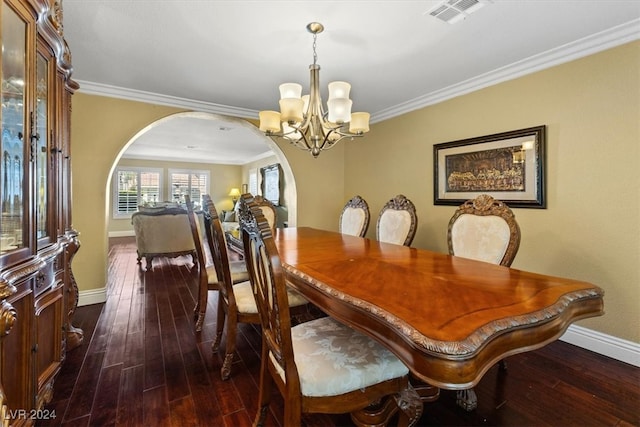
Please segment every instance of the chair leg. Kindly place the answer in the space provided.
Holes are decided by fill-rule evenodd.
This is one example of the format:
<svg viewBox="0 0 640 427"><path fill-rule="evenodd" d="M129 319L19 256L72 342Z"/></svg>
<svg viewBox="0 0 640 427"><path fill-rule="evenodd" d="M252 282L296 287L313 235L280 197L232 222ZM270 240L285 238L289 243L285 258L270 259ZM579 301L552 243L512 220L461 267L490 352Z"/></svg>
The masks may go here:
<svg viewBox="0 0 640 427"><path fill-rule="evenodd" d="M222 295L219 294L218 297L217 320L217 324L216 335L214 341L212 345L212 351L217 352L219 348L221 341L224 328L225 319L226 317L225 313L222 299Z"/></svg>
<svg viewBox="0 0 640 427"><path fill-rule="evenodd" d="M259 427L263 426L265 421L270 402L272 391L271 389L273 380L267 366L268 360L268 355L266 349L266 345L262 343L260 376L259 381L259 388L258 403L259 407L253 425L255 427Z"/></svg>
<svg viewBox="0 0 640 427"><path fill-rule="evenodd" d="M196 332L200 332L203 326L208 300L208 283L206 282L206 278L201 277L200 280L199 286L198 301L196 305L197 310L197 315L195 328ZM204 268L201 265L200 268Z"/></svg>
<svg viewBox="0 0 640 427"><path fill-rule="evenodd" d="M221 376L222 380L228 380L230 377L232 364L235 351L236 338L237 332L237 320L233 314L228 314L227 319L226 352L225 356L221 370Z"/></svg>

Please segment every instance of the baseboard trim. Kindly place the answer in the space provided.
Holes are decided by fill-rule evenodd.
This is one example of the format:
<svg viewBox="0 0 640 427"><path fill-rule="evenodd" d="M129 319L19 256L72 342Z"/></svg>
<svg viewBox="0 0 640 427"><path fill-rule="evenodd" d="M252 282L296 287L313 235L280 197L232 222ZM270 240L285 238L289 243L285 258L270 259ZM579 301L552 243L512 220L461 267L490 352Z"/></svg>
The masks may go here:
<svg viewBox="0 0 640 427"><path fill-rule="evenodd" d="M594 352L635 366L640 368L640 344L625 340L595 331L575 325L571 325L565 333L559 339L563 341ZM79 299L78 306L82 306L106 302L107 297L106 288L79 291Z"/></svg>
<svg viewBox="0 0 640 427"><path fill-rule="evenodd" d="M80 291L79 294L78 306L83 306L102 303L106 302L107 298L106 287L88 290L86 291Z"/></svg>
<svg viewBox="0 0 640 427"><path fill-rule="evenodd" d="M560 338L560 340L614 359L639 367L640 367L640 344L625 340L575 325L571 325L565 333Z"/></svg>
<svg viewBox="0 0 640 427"><path fill-rule="evenodd" d="M109 238L116 237L134 237L136 233L132 230L127 230L125 231L112 231L108 232L108 236Z"/></svg>

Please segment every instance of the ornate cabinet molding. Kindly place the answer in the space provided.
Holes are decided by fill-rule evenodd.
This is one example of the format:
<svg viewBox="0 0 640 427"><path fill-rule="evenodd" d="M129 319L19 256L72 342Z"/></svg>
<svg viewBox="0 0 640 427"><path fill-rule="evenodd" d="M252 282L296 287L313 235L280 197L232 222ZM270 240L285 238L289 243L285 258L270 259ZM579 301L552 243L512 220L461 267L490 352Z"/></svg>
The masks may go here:
<svg viewBox="0 0 640 427"><path fill-rule="evenodd" d="M20 426L37 424L38 420L30 417L50 401L54 390L55 379L68 351L82 343L82 331L71 324L77 304L78 289L71 268L72 259L79 248L78 235L71 223L70 125L71 97L78 86L72 79L71 54L63 36L62 3L58 0L0 0L2 57L0 61L1 101L0 182L0 415L0 425Z"/></svg>

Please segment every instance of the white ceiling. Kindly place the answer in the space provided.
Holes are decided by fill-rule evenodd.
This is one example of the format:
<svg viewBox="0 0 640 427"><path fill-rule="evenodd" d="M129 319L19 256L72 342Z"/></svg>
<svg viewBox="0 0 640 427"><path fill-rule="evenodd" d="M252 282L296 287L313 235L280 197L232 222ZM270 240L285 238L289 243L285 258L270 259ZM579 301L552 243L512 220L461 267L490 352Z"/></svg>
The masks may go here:
<svg viewBox="0 0 640 427"><path fill-rule="evenodd" d="M370 111L374 123L430 104L640 38L640 0L493 0L458 24L445 23L427 14L438 1L343 1L153 0L63 0L65 36L72 52L73 78L81 84L80 91L175 106L216 114L213 121L202 115L166 120L139 136L126 152L129 157L162 158L242 164L269 151L262 136L236 121L227 121L221 116L256 117L259 110L278 108L278 84L291 81L308 87L313 38L304 27L314 20L326 26L316 41L322 88L335 79L352 83L353 111Z"/></svg>

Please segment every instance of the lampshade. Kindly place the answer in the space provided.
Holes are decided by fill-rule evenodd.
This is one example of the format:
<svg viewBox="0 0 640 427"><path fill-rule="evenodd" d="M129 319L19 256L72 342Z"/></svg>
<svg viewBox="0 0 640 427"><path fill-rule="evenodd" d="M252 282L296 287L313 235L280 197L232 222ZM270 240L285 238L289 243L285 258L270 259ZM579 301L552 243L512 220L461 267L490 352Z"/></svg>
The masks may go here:
<svg viewBox="0 0 640 427"><path fill-rule="evenodd" d="M302 86L296 83L284 83L279 86L280 94L281 99L290 98L301 98Z"/></svg>
<svg viewBox="0 0 640 427"><path fill-rule="evenodd" d="M260 127L259 127L262 132L270 132L275 133L280 131L280 118L281 116L279 112L275 111L260 111L259 114L260 123Z"/></svg>
<svg viewBox="0 0 640 427"><path fill-rule="evenodd" d="M359 133L364 133L369 131L369 126L370 114L366 112L356 112L351 114L351 118L349 130L350 132L358 134Z"/></svg>
<svg viewBox="0 0 640 427"><path fill-rule="evenodd" d="M329 112L328 113L328 121L339 124L349 122L351 119L351 113L352 101L347 98L332 98L334 99L329 99L327 103Z"/></svg>
<svg viewBox="0 0 640 427"><path fill-rule="evenodd" d="M335 81L328 84L329 96L328 101L336 98L343 98L348 99L351 86L349 83L341 81Z"/></svg>
<svg viewBox="0 0 640 427"><path fill-rule="evenodd" d="M233 198L237 198L241 196L240 190L237 188L233 188L229 191L231 192L227 195Z"/></svg>
<svg viewBox="0 0 640 427"><path fill-rule="evenodd" d="M302 98L282 98L279 102L280 107L281 111L281 121L289 123L301 122L303 119L303 110L304 102Z"/></svg>

